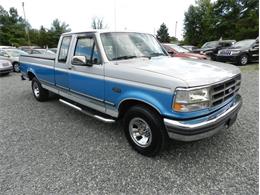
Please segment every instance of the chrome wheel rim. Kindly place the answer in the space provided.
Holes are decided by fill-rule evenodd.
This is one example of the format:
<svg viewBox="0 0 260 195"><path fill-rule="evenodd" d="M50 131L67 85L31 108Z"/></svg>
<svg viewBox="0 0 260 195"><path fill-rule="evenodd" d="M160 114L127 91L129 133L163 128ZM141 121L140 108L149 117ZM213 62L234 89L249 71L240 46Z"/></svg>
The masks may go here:
<svg viewBox="0 0 260 195"><path fill-rule="evenodd" d="M248 57L244 56L241 58L241 64L245 65L246 64L247 64L248 59L246 58Z"/></svg>
<svg viewBox="0 0 260 195"><path fill-rule="evenodd" d="M19 72L20 68L19 70L19 66L16 62L14 65L14 68L15 72Z"/></svg>
<svg viewBox="0 0 260 195"><path fill-rule="evenodd" d="M149 146L151 144L152 138L152 134L151 129L147 122L141 118L137 117L131 120L129 124L129 132L132 140L139 146L144 148Z"/></svg>
<svg viewBox="0 0 260 195"><path fill-rule="evenodd" d="M40 93L39 87L37 83L35 82L34 81L33 87L33 91L35 96L38 97L39 97Z"/></svg>

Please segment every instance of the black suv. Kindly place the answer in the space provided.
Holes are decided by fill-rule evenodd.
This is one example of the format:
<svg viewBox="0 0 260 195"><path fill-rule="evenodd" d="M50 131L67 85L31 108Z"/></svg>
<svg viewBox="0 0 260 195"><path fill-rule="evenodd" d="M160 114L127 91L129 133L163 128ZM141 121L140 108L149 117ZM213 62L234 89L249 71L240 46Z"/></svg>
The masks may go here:
<svg viewBox="0 0 260 195"><path fill-rule="evenodd" d="M232 46L236 41L234 40L219 40L217 41L213 41L207 42L199 49L193 50L193 52L207 55L208 56L213 60L216 60L216 55L217 55L219 50Z"/></svg>
<svg viewBox="0 0 260 195"><path fill-rule="evenodd" d="M232 62L238 65L245 65L249 62L254 61L259 61L259 38L255 39L249 39L240 41L235 43L233 46L226 49L220 50L217 55L217 61L228 62Z"/></svg>

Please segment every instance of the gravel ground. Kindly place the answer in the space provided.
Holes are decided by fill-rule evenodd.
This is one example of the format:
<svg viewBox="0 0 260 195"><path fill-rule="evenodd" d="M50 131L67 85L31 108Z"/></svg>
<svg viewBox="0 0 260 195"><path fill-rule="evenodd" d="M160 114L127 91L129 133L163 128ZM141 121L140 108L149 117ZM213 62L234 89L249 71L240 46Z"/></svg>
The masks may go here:
<svg viewBox="0 0 260 195"><path fill-rule="evenodd" d="M39 103L33 97L29 81L20 81L19 74L13 74L0 78L0 194L107 194L116 193L139 194L222 194L258 194L258 87L258 71L243 73L243 82L241 92L244 99L244 104L237 121L230 129L205 140L189 143L176 142L172 141L168 149L160 155L154 158L147 158L137 153L128 145L120 124L108 125L88 117L60 103L54 98L47 102Z"/></svg>

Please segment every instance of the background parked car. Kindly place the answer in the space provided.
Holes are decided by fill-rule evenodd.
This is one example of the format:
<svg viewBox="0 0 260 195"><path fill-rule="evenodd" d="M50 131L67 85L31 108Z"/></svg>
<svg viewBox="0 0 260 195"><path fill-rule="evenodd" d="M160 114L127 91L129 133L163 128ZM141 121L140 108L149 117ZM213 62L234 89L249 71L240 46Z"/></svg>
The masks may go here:
<svg viewBox="0 0 260 195"><path fill-rule="evenodd" d="M217 57L217 61L227 62L231 62L235 63L239 65L246 65L248 62L253 61L259 61L259 40L258 38L256 39L249 39L240 41L235 43L233 46L226 49L223 49L219 51Z"/></svg>
<svg viewBox="0 0 260 195"><path fill-rule="evenodd" d="M32 49L27 51L29 52L27 53L32 54L45 54L50 55L54 55L56 54L52 51L47 49Z"/></svg>
<svg viewBox="0 0 260 195"><path fill-rule="evenodd" d="M14 48L16 47L8 46L0 46L0 49L7 49Z"/></svg>
<svg viewBox="0 0 260 195"><path fill-rule="evenodd" d="M29 52L33 49L41 49L41 47L37 46L21 46L17 49L20 49L28 53L31 53Z"/></svg>
<svg viewBox="0 0 260 195"><path fill-rule="evenodd" d="M217 55L219 50L232 46L236 41L234 40L219 40L217 41L213 41L207 42L199 49L194 50L195 54L196 53L204 54L208 56L213 60L216 60L216 55Z"/></svg>
<svg viewBox="0 0 260 195"><path fill-rule="evenodd" d="M182 57L186 58L201 59L207 59L207 57L208 56L204 55L193 53L189 50L183 47L179 46L175 44L169 44L166 43L162 44L163 46L169 54L173 57Z"/></svg>
<svg viewBox="0 0 260 195"><path fill-rule="evenodd" d="M57 53L57 48L49 48L49 50L55 53Z"/></svg>
<svg viewBox="0 0 260 195"><path fill-rule="evenodd" d="M22 55L27 55L29 54L21 50L17 49L0 49L0 59L6 60L10 61L13 67L13 71L15 72L19 72L20 71L19 64L19 56Z"/></svg>
<svg viewBox="0 0 260 195"><path fill-rule="evenodd" d="M191 45L183 45L181 46L191 51L192 53L193 51L198 49L198 47Z"/></svg>
<svg viewBox="0 0 260 195"><path fill-rule="evenodd" d="M0 75L3 75L8 74L13 71L13 67L11 63L9 62L11 61L5 60L0 60Z"/></svg>

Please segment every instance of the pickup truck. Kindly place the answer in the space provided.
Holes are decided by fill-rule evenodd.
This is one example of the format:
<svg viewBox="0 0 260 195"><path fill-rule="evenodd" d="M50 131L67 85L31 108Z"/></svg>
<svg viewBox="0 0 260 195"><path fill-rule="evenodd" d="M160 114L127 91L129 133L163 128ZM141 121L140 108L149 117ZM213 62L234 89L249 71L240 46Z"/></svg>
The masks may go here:
<svg viewBox="0 0 260 195"><path fill-rule="evenodd" d="M144 33L132 32L110 32L95 30L93 31L62 34L58 45L57 57L53 57L24 55L20 57L21 78L30 80L34 97L39 101L47 101L49 91L58 94L61 102L90 116L107 123L122 121L126 137L132 147L140 153L147 156L153 156L159 153L165 146L169 138L182 141L193 141L212 136L221 130L229 128L235 121L243 100L238 93L241 82L241 76L240 69L235 66L206 60L171 58L166 51L153 35Z"/></svg>

